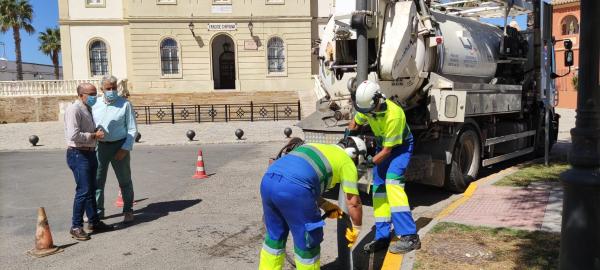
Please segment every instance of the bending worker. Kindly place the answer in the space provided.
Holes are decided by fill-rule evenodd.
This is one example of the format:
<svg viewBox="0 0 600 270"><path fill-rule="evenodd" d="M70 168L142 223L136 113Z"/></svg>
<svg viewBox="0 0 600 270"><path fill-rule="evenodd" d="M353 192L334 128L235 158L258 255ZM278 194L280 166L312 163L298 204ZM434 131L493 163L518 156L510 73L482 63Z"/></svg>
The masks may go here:
<svg viewBox="0 0 600 270"><path fill-rule="evenodd" d="M362 207L357 186L357 170L356 165L366 152L366 144L357 137L350 137L341 141L338 145L316 144L305 144L298 146L286 155L278 159L268 168L261 182L261 192L266 230L265 240L260 255L259 270L281 270L284 264L285 248L289 230L293 235L296 267L300 270L315 270L320 269L320 244L323 239L323 229L324 223L318 206L323 209L329 218L339 218L343 213L338 206L321 198L322 193L339 183L346 195L346 201L354 228L347 228L346 237L350 247L357 240L362 222Z"/></svg>
<svg viewBox="0 0 600 270"><path fill-rule="evenodd" d="M385 98L378 84L370 81L365 81L357 87L354 106L357 112L349 126L349 130L356 130L359 125L369 124L372 131L376 137L378 153L373 157L372 162L376 165L373 169L373 203L376 226L376 233L375 240L365 246L365 251L371 252L386 248L390 242L390 223L394 224L394 231L399 240L389 247L390 253L405 253L415 249L419 249L421 244L416 230L416 226L411 213L407 196L404 189L405 181L404 174L408 165L413 149L413 137L407 124L404 112L400 106Z"/></svg>

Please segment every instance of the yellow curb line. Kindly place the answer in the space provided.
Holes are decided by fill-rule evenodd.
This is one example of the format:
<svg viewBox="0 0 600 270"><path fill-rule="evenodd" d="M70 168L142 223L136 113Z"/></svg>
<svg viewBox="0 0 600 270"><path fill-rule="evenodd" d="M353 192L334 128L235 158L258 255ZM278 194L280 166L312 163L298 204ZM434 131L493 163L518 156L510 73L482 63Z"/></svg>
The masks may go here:
<svg viewBox="0 0 600 270"><path fill-rule="evenodd" d="M385 256L383 264L381 270L399 270L401 267L403 259L403 255L401 254L395 254L391 253L388 251ZM390 244L390 245L398 239L394 238L393 239Z"/></svg>
<svg viewBox="0 0 600 270"><path fill-rule="evenodd" d="M453 202L447 207L438 214L434 219L440 220L452 213L453 211L472 197L479 185L475 182L471 182L461 198ZM383 265L381 270L396 270L401 269L403 258L403 254L393 254L388 251L384 259ZM396 241L395 238L392 242Z"/></svg>
<svg viewBox="0 0 600 270"><path fill-rule="evenodd" d="M450 214L469 199L470 199L478 187L478 184L475 182L471 182L461 198L453 202L447 207L438 214L435 218L436 220L440 220L444 218Z"/></svg>

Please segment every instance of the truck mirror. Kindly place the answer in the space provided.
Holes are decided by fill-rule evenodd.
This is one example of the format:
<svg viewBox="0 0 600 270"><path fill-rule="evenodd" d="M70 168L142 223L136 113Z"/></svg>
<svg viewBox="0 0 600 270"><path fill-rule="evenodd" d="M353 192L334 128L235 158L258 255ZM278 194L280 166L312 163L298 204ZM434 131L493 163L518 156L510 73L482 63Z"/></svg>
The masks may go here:
<svg viewBox="0 0 600 270"><path fill-rule="evenodd" d="M574 51L569 49L565 51L565 58L564 60L566 68L574 65Z"/></svg>

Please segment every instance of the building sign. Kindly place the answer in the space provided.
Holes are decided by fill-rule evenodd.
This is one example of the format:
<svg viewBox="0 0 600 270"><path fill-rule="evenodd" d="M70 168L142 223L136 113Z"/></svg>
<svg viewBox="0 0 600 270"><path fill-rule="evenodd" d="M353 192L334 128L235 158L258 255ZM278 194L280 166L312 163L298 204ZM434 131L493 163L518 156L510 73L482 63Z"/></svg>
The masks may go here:
<svg viewBox="0 0 600 270"><path fill-rule="evenodd" d="M211 31L236 31L237 29L237 24L235 23L209 23L208 26L208 30Z"/></svg>
<svg viewBox="0 0 600 270"><path fill-rule="evenodd" d="M258 45L256 41L254 40L244 40L244 49L247 50L258 50Z"/></svg>
<svg viewBox="0 0 600 270"><path fill-rule="evenodd" d="M224 14L228 14L232 13L232 5L212 5L211 12L214 13Z"/></svg>

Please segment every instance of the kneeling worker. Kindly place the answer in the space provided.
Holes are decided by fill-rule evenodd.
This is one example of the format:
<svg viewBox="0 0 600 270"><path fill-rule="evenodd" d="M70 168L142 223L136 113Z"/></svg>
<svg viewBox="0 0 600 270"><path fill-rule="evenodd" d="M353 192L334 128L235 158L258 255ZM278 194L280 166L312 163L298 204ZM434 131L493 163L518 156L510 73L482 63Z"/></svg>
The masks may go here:
<svg viewBox="0 0 600 270"><path fill-rule="evenodd" d="M369 124L372 131L376 137L378 153L373 157L372 162L376 165L373 169L374 178L373 185L373 204L376 223L376 232L375 241L365 245L365 251L371 252L386 248L390 241L390 223L394 224L394 231L399 240L389 247L390 253L405 253L415 249L419 249L421 245L409 204L404 188L405 182L404 174L408 165L413 149L413 137L408 126L403 109L392 101L386 99L377 83L365 81L356 88L354 108L358 111L349 126L350 130L356 130L359 125Z"/></svg>
<svg viewBox="0 0 600 270"><path fill-rule="evenodd" d="M300 270L315 270L320 269L320 244L323 239L323 227L325 223L321 218L319 207L324 210L329 218L339 218L343 213L338 206L323 199L321 195L324 191L333 187L338 183L345 193L349 214L353 224L353 228L347 228L346 237L350 247L354 244L358 237L362 223L362 207L357 185L358 178L356 165L363 161L366 150L366 145L362 140L356 137L347 137L337 145L319 144L304 144L297 147L286 155L278 159L270 166L262 179L260 191L262 199L266 232L265 240L260 255L259 270L281 270L284 264L285 246L289 231L293 234L296 267Z"/></svg>

